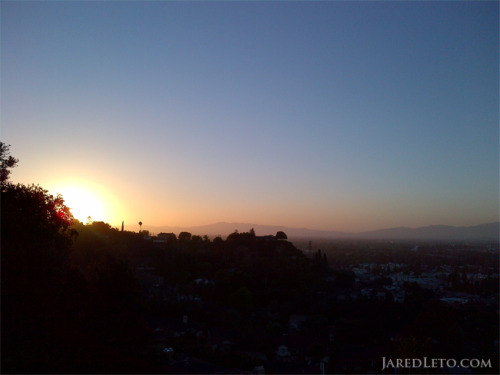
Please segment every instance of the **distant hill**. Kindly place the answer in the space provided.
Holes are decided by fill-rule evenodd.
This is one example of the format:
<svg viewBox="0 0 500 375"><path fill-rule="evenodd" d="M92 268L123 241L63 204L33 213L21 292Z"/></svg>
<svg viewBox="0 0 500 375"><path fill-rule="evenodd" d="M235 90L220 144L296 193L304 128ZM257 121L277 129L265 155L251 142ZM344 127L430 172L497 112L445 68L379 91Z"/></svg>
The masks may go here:
<svg viewBox="0 0 500 375"><path fill-rule="evenodd" d="M240 232L247 232L253 227L257 235L261 235L274 234L278 231L283 231L287 234L289 238L319 238L324 239L347 238L372 239L404 239L437 240L462 241L470 240L479 241L499 241L499 232L500 222L488 223L475 226L458 226L436 225L415 228L401 227L354 233L331 231L314 230L305 228L293 228L281 226L275 226L246 223L234 223L220 222L218 223L201 226L185 227L172 227L168 226L154 227L149 227L143 228L155 233L166 232L172 232L177 234L183 231L187 231L193 234L213 236L222 235L220 236L225 237L236 230Z"/></svg>
<svg viewBox="0 0 500 375"><path fill-rule="evenodd" d="M455 226L437 225L415 228L402 227L385 229L367 232L357 234L362 238L368 238L379 239L383 238L392 239L449 240L474 240L495 241L499 241L499 230L500 222L495 222L473 226Z"/></svg>

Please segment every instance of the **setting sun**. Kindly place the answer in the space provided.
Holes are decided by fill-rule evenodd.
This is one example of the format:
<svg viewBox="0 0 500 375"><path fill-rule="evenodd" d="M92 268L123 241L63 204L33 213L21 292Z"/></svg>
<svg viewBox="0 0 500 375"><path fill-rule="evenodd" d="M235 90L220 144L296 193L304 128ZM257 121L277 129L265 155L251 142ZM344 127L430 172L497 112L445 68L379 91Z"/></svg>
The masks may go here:
<svg viewBox="0 0 500 375"><path fill-rule="evenodd" d="M89 215L93 221L109 221L109 213L104 201L103 200L103 195L100 188L86 181L58 181L53 183L49 189L52 194L61 194L65 203L69 208L75 219L85 223L87 222Z"/></svg>
<svg viewBox="0 0 500 375"><path fill-rule="evenodd" d="M105 221L105 213L103 205L99 198L94 194L87 190L77 187L67 187L65 188L61 188L58 192L62 194L66 204L75 218L80 221L85 223L89 216L95 221Z"/></svg>

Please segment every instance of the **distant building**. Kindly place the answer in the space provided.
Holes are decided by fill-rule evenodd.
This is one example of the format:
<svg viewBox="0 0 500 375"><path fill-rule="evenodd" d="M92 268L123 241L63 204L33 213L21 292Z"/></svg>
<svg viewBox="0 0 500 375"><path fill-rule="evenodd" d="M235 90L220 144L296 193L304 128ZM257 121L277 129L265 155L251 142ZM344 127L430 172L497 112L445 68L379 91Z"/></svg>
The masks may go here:
<svg viewBox="0 0 500 375"><path fill-rule="evenodd" d="M170 240L175 240L177 238L175 234L173 233L162 233L164 232L157 234L158 239L162 239L167 241Z"/></svg>
<svg viewBox="0 0 500 375"><path fill-rule="evenodd" d="M173 233L159 233L153 241L155 243L167 243L167 242L176 240L177 236Z"/></svg>

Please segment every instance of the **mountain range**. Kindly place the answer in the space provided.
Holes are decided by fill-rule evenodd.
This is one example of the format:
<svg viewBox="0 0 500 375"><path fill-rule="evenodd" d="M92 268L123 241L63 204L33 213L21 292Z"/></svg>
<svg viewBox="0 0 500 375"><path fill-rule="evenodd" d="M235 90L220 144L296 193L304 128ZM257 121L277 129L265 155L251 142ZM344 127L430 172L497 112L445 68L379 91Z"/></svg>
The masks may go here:
<svg viewBox="0 0 500 375"><path fill-rule="evenodd" d="M247 223L234 223L220 222L218 223L200 226L184 227L161 226L144 228L157 234L161 232L171 233L172 232L177 234L184 231L199 235L217 236L218 235L225 237L236 230L240 232L248 232L252 227L258 235L263 235L274 234L278 231L282 231L286 233L289 238L293 238L350 239L396 239L400 240L407 239L430 240L463 241L471 240L478 241L490 241L499 242L499 234L500 222L487 223L474 226L460 226L434 225L416 228L400 227L353 233L347 232L316 230L304 228L294 228L281 226L263 225Z"/></svg>

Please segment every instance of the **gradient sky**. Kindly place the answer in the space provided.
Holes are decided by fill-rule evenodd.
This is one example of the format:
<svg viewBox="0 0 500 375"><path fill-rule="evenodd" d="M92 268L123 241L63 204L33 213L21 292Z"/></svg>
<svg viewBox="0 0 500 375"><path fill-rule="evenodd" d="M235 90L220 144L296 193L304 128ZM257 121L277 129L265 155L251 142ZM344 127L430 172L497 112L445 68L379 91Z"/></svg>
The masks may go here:
<svg viewBox="0 0 500 375"><path fill-rule="evenodd" d="M130 230L140 220L147 225L201 225L221 221L231 221L348 231L358 231L397 226L418 226L435 224L472 225L499 220L499 2L118 2L33 2L1 1L1 140L11 145L11 154L21 160L12 174L13 182L36 183L52 191L62 191L64 185L89 191L102 201L106 213L103 219L118 227L123 219Z"/></svg>

